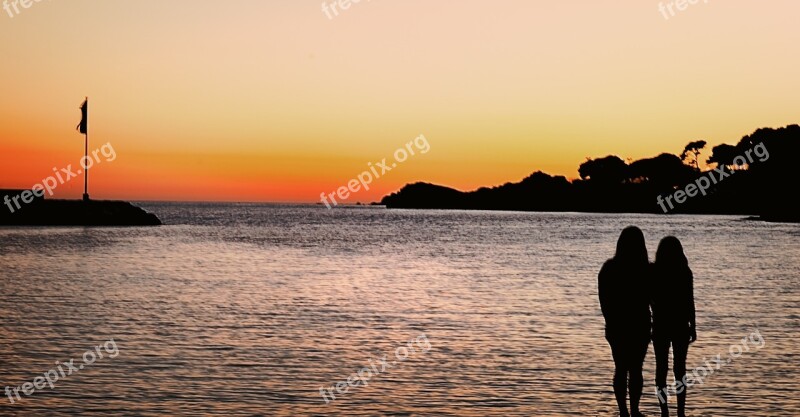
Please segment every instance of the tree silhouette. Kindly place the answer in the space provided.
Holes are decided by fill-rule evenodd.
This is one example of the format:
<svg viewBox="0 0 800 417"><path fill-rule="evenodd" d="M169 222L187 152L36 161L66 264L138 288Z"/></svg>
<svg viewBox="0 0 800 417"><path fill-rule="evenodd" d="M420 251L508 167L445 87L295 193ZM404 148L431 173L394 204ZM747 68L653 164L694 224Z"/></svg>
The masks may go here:
<svg viewBox="0 0 800 417"><path fill-rule="evenodd" d="M590 180L597 183L606 184L618 184L623 182L628 176L628 166L623 160L616 156L609 156L597 159L586 158L588 160L579 166L579 174L583 180Z"/></svg>
<svg viewBox="0 0 800 417"><path fill-rule="evenodd" d="M733 145L726 144L722 144L712 148L712 154L707 161L707 164L717 164L718 166L725 167L729 169L734 165L733 161L737 154L737 147Z"/></svg>
<svg viewBox="0 0 800 417"><path fill-rule="evenodd" d="M686 162L690 155L694 157L690 162L690 166L691 164L692 160L696 170L700 171L699 164L699 156L702 149L704 149L707 144L707 142L703 140L698 141L690 142L684 149L681 155L681 160Z"/></svg>
<svg viewBox="0 0 800 417"><path fill-rule="evenodd" d="M638 183L643 183L648 182L657 187L672 187L685 185L688 181L692 180L695 175L694 168L688 166L682 162L680 158L675 155L666 153L663 153L655 157L643 159L635 161L629 167L631 182Z"/></svg>

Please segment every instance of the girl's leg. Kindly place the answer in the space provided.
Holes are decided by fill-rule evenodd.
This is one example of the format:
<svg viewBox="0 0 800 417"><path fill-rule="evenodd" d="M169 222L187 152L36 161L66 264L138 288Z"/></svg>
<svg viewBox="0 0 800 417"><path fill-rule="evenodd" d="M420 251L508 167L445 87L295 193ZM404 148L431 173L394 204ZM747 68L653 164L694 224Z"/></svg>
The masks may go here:
<svg viewBox="0 0 800 417"><path fill-rule="evenodd" d="M649 334L647 338L638 342L638 345L633 347L629 367L630 374L629 387L630 397L631 415L636 416L641 416L639 409L639 405L643 389L643 377L642 373L643 363L645 359L649 345Z"/></svg>
<svg viewBox="0 0 800 417"><path fill-rule="evenodd" d="M672 344L673 348L674 363L673 364L675 379L685 381L686 369L686 362L689 343L688 338L684 341L682 337L681 340L673 340ZM685 417L685 407L687 392L687 387L683 383L683 390L677 394L678 410L678 417Z"/></svg>
<svg viewBox="0 0 800 417"><path fill-rule="evenodd" d="M670 343L669 339L659 337L655 337L653 341L656 363L656 368L655 383L657 390L657 395L662 417L669 417L668 400L668 391L667 384L668 364Z"/></svg>
<svg viewBox="0 0 800 417"><path fill-rule="evenodd" d="M626 399L627 395L627 369L623 367L616 367L613 380L613 385L615 396L619 411L621 417L629 417L630 415L627 409L627 403Z"/></svg>
<svg viewBox="0 0 800 417"><path fill-rule="evenodd" d="M615 369L613 379L613 387L615 396L619 411L621 417L629 417L626 398L627 386L627 376L628 372L627 365L628 362L626 353L624 347L624 343L608 341L612 351L612 355L615 365Z"/></svg>

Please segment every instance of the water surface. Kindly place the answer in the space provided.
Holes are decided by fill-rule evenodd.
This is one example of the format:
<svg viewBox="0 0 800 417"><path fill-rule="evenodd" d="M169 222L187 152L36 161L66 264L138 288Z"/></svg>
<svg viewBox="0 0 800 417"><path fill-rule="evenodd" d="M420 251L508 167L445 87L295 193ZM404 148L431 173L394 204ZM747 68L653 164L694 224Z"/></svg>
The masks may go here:
<svg viewBox="0 0 800 417"><path fill-rule="evenodd" d="M715 371L689 393L692 416L794 416L800 407L797 332L800 326L800 226L746 221L726 216L672 216L388 210L373 208L327 210L317 207L251 205L144 204L168 224L158 228L0 228L0 385L17 387L54 368L56 361L83 363L83 353L114 338L119 356L106 357L11 405L7 396L0 403L1 415L226 415L323 416L327 415L512 416L615 415L610 382L613 369L596 295L596 274L612 252L620 230L631 223L644 229L652 257L659 238L672 233L683 240L695 277L699 340L689 350L688 368L704 365L703 359L727 353L755 328L764 337L764 348L754 348ZM384 355L396 364L326 405L319 390L337 384ZM644 411L656 416L657 401L652 391L653 348L646 361ZM394 358L396 350L424 334L431 349L416 351L401 362Z"/></svg>

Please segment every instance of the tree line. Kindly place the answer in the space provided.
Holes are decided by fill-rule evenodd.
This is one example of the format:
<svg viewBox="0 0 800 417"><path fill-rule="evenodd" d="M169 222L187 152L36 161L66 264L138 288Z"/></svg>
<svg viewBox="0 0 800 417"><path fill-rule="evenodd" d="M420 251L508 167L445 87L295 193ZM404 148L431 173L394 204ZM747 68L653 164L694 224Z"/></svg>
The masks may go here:
<svg viewBox="0 0 800 417"><path fill-rule="evenodd" d="M407 185L397 192L383 198L380 204L392 208L554 211L663 213L657 202L659 197L671 194L701 177L723 171L728 173L728 177L710 187L707 194L693 198L677 207L670 213L758 215L767 220L790 221L800 220L800 211L792 192L799 175L792 165L794 158L800 155L800 127L796 124L780 128L762 128L742 138L735 144L721 144L712 148L703 167L701 155L707 150L707 142L703 140L691 141L678 154L662 153L654 157L628 161L614 155L588 159L578 167L579 178L571 181L563 176L551 176L538 170L519 182L492 187L484 187L468 192L422 182ZM767 151L769 156L752 157L756 146Z"/></svg>

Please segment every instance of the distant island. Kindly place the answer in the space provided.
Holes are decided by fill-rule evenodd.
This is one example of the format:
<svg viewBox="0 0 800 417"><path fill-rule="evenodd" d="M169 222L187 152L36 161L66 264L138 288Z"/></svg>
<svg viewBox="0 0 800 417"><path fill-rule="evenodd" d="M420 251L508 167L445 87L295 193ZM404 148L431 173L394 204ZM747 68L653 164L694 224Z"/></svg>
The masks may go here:
<svg viewBox="0 0 800 417"><path fill-rule="evenodd" d="M407 185L397 192L383 198L380 203L388 208L500 210L567 212L717 214L752 215L764 220L800 222L800 205L795 195L800 175L794 165L800 156L800 127L796 124L777 129L762 128L743 138L735 145L722 144L713 148L706 162L710 168L704 171L700 167L700 155L707 143L701 140L689 143L680 154L663 153L654 157L628 162L615 155L594 159L589 158L577 169L581 178L571 181L563 176L554 176L538 171L519 182L465 192L448 187L421 182Z"/></svg>
<svg viewBox="0 0 800 417"><path fill-rule="evenodd" d="M49 200L39 197L34 201L12 212L4 206L0 207L0 226L157 226L162 224L159 218L155 215L124 201L72 200ZM22 190L0 190L0 200L6 195L16 195Z"/></svg>

